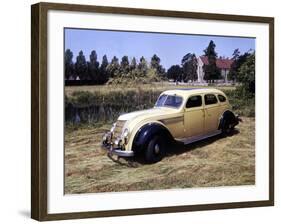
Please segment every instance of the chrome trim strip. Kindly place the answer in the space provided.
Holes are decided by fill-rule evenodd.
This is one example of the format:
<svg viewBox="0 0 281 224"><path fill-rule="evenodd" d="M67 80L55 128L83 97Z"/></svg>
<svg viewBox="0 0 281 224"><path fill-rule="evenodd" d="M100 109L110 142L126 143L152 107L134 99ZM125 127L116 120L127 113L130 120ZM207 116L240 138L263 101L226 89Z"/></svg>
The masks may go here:
<svg viewBox="0 0 281 224"><path fill-rule="evenodd" d="M184 117L182 114L181 116L169 118L161 120L158 120L161 122L165 124L165 125L173 123L182 122L184 121Z"/></svg>

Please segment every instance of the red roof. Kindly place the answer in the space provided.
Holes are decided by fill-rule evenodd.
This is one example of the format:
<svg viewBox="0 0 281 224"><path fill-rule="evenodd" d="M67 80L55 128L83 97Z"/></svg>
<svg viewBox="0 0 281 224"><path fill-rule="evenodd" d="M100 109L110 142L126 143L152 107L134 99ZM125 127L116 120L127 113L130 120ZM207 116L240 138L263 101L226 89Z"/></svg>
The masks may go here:
<svg viewBox="0 0 281 224"><path fill-rule="evenodd" d="M216 60L216 64L219 69L230 69L231 67L232 62L233 64L233 60L226 58L217 58ZM200 56L200 58L205 65L208 65L209 64L207 56Z"/></svg>

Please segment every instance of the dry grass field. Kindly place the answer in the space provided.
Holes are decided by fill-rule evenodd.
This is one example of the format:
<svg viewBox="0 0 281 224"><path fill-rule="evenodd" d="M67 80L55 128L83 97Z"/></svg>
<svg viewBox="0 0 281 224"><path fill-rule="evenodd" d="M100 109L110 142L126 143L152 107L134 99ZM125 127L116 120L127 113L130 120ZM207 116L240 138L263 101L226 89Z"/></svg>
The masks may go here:
<svg viewBox="0 0 281 224"><path fill-rule="evenodd" d="M232 136L224 138L220 136L213 137L187 146L180 145L174 146L163 160L155 164L143 164L141 161L120 159L119 161L114 161L107 156L107 152L100 147L101 140L103 133L109 129L110 125L91 127L82 127L74 129L66 128L65 141L65 194L82 193L132 191L162 189L200 187L228 186L241 185L251 185L255 184L255 122L254 118L242 117L244 123L240 123L235 132Z"/></svg>

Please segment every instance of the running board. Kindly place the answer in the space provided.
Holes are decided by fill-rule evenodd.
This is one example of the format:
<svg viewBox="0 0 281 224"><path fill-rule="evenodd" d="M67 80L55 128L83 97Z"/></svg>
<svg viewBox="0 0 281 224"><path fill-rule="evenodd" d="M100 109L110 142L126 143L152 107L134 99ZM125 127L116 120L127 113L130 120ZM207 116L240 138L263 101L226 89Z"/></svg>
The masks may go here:
<svg viewBox="0 0 281 224"><path fill-rule="evenodd" d="M221 134L221 130L216 130L216 131L203 135L196 136L182 139L177 139L177 141L179 141L185 144L190 144L204 139L215 136L219 134Z"/></svg>

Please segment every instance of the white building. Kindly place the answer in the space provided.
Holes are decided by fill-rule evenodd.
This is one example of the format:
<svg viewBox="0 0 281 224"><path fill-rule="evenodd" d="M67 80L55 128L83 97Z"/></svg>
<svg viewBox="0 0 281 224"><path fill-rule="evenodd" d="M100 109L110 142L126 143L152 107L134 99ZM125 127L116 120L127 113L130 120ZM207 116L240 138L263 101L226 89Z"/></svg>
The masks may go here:
<svg viewBox="0 0 281 224"><path fill-rule="evenodd" d="M222 82L227 83L228 81L228 76L233 60L232 60L228 58L217 58L216 63L217 67L220 69L222 78L216 82ZM196 80L200 83L206 83L206 80L204 80L204 73L203 66L209 64L208 59L206 56L201 56L197 58L198 62L198 65L197 70L198 80Z"/></svg>

